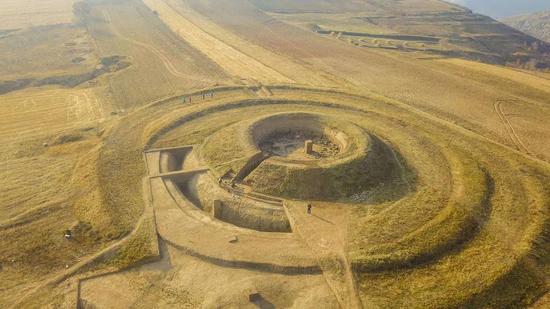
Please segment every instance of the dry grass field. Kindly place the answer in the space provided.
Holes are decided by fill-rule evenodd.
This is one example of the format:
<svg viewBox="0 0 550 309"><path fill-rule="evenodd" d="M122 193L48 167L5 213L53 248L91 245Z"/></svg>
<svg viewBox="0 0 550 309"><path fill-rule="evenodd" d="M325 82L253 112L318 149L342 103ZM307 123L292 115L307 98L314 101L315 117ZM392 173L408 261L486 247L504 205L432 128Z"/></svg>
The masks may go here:
<svg viewBox="0 0 550 309"><path fill-rule="evenodd" d="M0 2L0 30L14 30L23 28L43 26L49 25L68 24L74 21L73 9L73 5L75 1L71 0L7 0Z"/></svg>
<svg viewBox="0 0 550 309"><path fill-rule="evenodd" d="M115 105L121 109L128 109L164 97L180 93L185 90L195 90L214 85L219 82L227 80L227 76L217 64L212 63L200 52L192 48L185 42L178 39L177 35L171 32L168 27L159 20L157 16L140 1L125 1L121 2L100 2L96 5L90 5L82 8L83 18L88 22L89 32L97 47L97 51L101 56L123 55L128 57L132 65L123 72L109 76L108 81L109 89L115 100Z"/></svg>
<svg viewBox="0 0 550 309"><path fill-rule="evenodd" d="M0 1L0 224L0 308L148 308L167 307L190 308L546 308L550 287L550 104L549 46L491 19L439 0L367 1L323 0L284 1L266 0L151 0ZM332 154L320 158L293 144L308 137L315 141L312 152L331 146ZM311 120L281 127L274 119L297 116ZM265 152L265 142L278 153ZM313 214L306 213L307 205L313 203ZM64 237L66 229L72 232L71 240Z"/></svg>
<svg viewBox="0 0 550 309"><path fill-rule="evenodd" d="M211 60L215 62L227 71L230 75L237 76L250 76L260 82L267 83L278 83L291 82L291 80L282 75L274 69L269 67L224 43L215 37L206 32L204 28L194 24L181 15L164 1L151 0L145 2L152 10L158 12L159 16L164 19L171 29L198 50L202 50Z"/></svg>
<svg viewBox="0 0 550 309"><path fill-rule="evenodd" d="M2 55L0 68L2 75L0 82L25 78L37 78L55 75L74 74L82 73L91 69L97 64L98 59L94 49L93 43L85 29L69 25L22 30L13 35L3 38L0 47ZM41 53L42 59L36 57L36 53Z"/></svg>
<svg viewBox="0 0 550 309"><path fill-rule="evenodd" d="M3 129L0 136L3 142L16 142L32 138L45 137L70 128L92 126L109 115L111 108L108 103L98 98L102 95L98 90L92 89L29 89L8 94L2 96L2 103L0 111L4 116L0 125Z"/></svg>
<svg viewBox="0 0 550 309"><path fill-rule="evenodd" d="M58 237L63 230L75 225L78 221L72 207L74 174L77 162L97 144L101 121L109 111L110 105L100 103L95 93L89 89L76 90L54 89L34 89L15 92L1 96L2 132L0 140L4 146L1 154L2 186L0 224L4 239L2 247L2 280L5 284L0 303L12 303L26 290L42 281L54 272L65 268L65 264L72 264L79 260L89 249L97 246L92 243L78 242L68 244Z"/></svg>

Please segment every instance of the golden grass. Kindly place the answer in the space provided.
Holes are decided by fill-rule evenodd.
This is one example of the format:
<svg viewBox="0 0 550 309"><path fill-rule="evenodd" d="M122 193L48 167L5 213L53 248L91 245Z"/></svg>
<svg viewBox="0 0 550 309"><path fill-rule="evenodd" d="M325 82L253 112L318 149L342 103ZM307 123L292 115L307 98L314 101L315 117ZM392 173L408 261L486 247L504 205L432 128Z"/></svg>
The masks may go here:
<svg viewBox="0 0 550 309"><path fill-rule="evenodd" d="M70 23L74 20L73 11L73 0L5 0L0 3L0 30L9 29L15 29L48 25L63 24Z"/></svg>
<svg viewBox="0 0 550 309"><path fill-rule="evenodd" d="M39 136L50 135L68 128L91 125L107 116L110 109L109 103L104 100L99 100L100 89L57 89L52 87L28 89L3 95L0 96L0 113L5 116L0 121L0 140L6 142L23 141L29 138L35 138Z"/></svg>
<svg viewBox="0 0 550 309"><path fill-rule="evenodd" d="M152 261L158 259L159 257L156 229L153 222L154 218L148 218L139 228L135 235L132 236L127 245L124 246L111 257L104 261L102 267L114 267L118 269L124 269L135 266L138 264Z"/></svg>
<svg viewBox="0 0 550 309"><path fill-rule="evenodd" d="M0 71L1 75L0 82L12 80L31 78L45 78L53 76L83 74L81 73L92 71L99 61L97 55L93 53L94 47L89 34L82 28L69 25L50 27L23 30L2 39L0 46Z"/></svg>
<svg viewBox="0 0 550 309"><path fill-rule="evenodd" d="M126 111L155 100L182 92L205 88L227 80L225 73L220 68L201 53L180 40L159 18L140 1L127 1L120 3L101 3L88 6L82 18L88 27L90 35L97 47L98 53L103 57L115 55L123 55L127 56L132 65L123 71L111 75L106 78L115 109L119 111Z"/></svg>
<svg viewBox="0 0 550 309"><path fill-rule="evenodd" d="M2 172L0 202L0 233L11 240L1 247L1 262L3 269L0 280L5 283L6 292L0 296L0 304L13 303L27 290L71 266L102 245L93 233L78 224L80 218L73 208L74 198L80 194L75 183L75 168L80 160L98 144L101 129L99 123L109 115L111 109L110 102L101 87L64 89L53 87L23 89L0 96L0 112L4 116L0 122L0 141L3 145L0 155ZM65 228L79 231L72 241L65 240L63 235Z"/></svg>
<svg viewBox="0 0 550 309"><path fill-rule="evenodd" d="M239 35L219 25L205 16L195 11L191 6L181 2L169 0L152 0L145 3L153 10L158 6L165 9L166 15L159 14L160 18L170 26L172 30L188 43L204 52L210 59L221 67L231 76L235 78L240 82L251 83L287 83L294 82L302 84L319 85L336 82L331 77L305 63L273 51L269 48L264 47L244 39ZM188 31L197 28L201 31Z"/></svg>
<svg viewBox="0 0 550 309"><path fill-rule="evenodd" d="M97 141L94 132L82 132L83 140L45 148L41 143L53 141L58 137L56 135L36 140L29 140L14 148L3 149L2 153L3 157L0 202L0 234L10 240L2 243L0 253L3 270L0 277L6 292L0 294L0 303L5 304L17 300L25 290L41 282L51 275L64 270L66 265L72 266L92 250L98 249L98 243L86 233L81 233L72 241L65 240L63 234L65 229L73 228L79 219L73 211L74 187L72 181L74 168L81 156L92 149Z"/></svg>
<svg viewBox="0 0 550 309"><path fill-rule="evenodd" d="M528 71L524 71L507 67L496 66L462 59L450 58L452 59L447 59L435 60L438 62L448 63L458 67L465 68L470 70L482 72L491 76L491 78L508 79L514 82L526 85L540 91L544 91L550 94L550 81L546 78L540 77Z"/></svg>
<svg viewBox="0 0 550 309"><path fill-rule="evenodd" d="M206 32L203 27L199 27L181 15L168 4L162 0L145 0L145 2L153 11L157 11L159 15L169 27L191 45L205 53L210 59L219 65L231 75L243 78L251 78L263 83L290 82L291 80L281 74L274 69L267 66L257 60L234 48Z"/></svg>

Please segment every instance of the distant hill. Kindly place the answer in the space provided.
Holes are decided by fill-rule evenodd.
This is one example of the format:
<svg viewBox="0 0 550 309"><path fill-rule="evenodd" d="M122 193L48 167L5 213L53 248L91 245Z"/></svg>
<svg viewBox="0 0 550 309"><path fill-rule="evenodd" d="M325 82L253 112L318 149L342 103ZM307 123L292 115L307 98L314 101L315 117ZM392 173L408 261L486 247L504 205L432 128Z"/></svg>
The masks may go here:
<svg viewBox="0 0 550 309"><path fill-rule="evenodd" d="M546 11L524 15L511 17L502 19L503 22L521 31L531 35L547 42L550 42L550 10Z"/></svg>
<svg viewBox="0 0 550 309"><path fill-rule="evenodd" d="M515 16L548 10L550 9L550 1L546 0L445 0L447 1L465 6L473 10L474 12L490 16L494 18L502 18L511 16Z"/></svg>
<svg viewBox="0 0 550 309"><path fill-rule="evenodd" d="M550 70L550 44L484 15L473 12L469 1L414 0L389 1L385 0L366 0L360 1L338 0L248 0L258 8L290 23L301 26L307 25L309 29L323 35L333 35L358 47L390 49L399 49L407 51L421 51L445 57L457 57L494 64L507 65L523 68ZM494 2L483 0L486 5L493 3L494 8L499 7ZM544 3L537 0L532 0L531 4ZM528 7L515 5L524 9Z"/></svg>

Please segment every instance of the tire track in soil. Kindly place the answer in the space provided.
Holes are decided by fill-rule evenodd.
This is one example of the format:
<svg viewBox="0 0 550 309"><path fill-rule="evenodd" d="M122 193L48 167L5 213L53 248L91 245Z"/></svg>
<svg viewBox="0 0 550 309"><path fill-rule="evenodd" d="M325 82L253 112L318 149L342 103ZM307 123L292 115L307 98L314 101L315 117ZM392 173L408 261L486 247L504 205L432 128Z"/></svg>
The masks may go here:
<svg viewBox="0 0 550 309"><path fill-rule="evenodd" d="M518 135L511 122L506 115L503 109L503 104L508 102L506 100L500 99L494 103L494 109L505 128L505 131L517 150L530 154L529 150L527 148Z"/></svg>
<svg viewBox="0 0 550 309"><path fill-rule="evenodd" d="M213 83L213 80L193 77L178 70L166 55L160 50L152 45L128 38L119 33L112 23L110 15L107 11L103 10L102 12L105 21L112 33L119 38L130 43L144 48L152 53L157 56L169 73L176 77L197 82L204 83Z"/></svg>

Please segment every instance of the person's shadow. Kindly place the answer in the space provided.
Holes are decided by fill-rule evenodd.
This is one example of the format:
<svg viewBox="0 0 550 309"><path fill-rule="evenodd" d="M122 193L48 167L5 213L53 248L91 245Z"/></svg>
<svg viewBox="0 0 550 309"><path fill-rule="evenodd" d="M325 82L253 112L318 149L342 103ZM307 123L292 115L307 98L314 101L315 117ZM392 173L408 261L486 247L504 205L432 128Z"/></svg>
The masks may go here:
<svg viewBox="0 0 550 309"><path fill-rule="evenodd" d="M312 213L311 215L321 220L322 221L323 221L330 224L335 225L333 222L323 218L317 215Z"/></svg>
<svg viewBox="0 0 550 309"><path fill-rule="evenodd" d="M251 303L253 303L257 308L264 309L274 309L276 308L275 305L261 295L260 294L256 294L256 296L255 294L252 300L251 298Z"/></svg>

